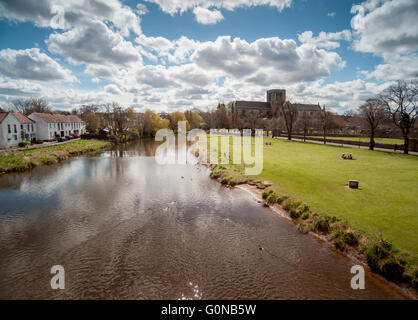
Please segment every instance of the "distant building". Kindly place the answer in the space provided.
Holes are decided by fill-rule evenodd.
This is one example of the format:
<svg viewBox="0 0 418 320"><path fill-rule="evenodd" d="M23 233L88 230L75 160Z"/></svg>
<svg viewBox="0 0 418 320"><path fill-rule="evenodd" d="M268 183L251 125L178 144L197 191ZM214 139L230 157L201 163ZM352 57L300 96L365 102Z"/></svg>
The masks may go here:
<svg viewBox="0 0 418 320"><path fill-rule="evenodd" d="M266 102L254 101L248 101L238 100L234 101L229 104L229 111L232 115L232 121L235 125L238 118L244 118L251 113L257 113L259 118L279 118L283 116L280 108L286 101L286 90L282 89L273 89L267 91L267 95ZM321 109L319 105L303 104L296 103L298 111L298 116L317 117Z"/></svg>
<svg viewBox="0 0 418 320"><path fill-rule="evenodd" d="M0 148L5 148L15 146L24 141L30 141L36 138L36 129L35 122L24 115L14 112L2 112L0 115Z"/></svg>
<svg viewBox="0 0 418 320"><path fill-rule="evenodd" d="M45 113L33 113L28 117L32 120L36 122L37 140L53 140L57 137L62 137L69 136L73 134L81 134L85 133L86 129L85 122L81 120L78 116L74 115L65 115Z"/></svg>

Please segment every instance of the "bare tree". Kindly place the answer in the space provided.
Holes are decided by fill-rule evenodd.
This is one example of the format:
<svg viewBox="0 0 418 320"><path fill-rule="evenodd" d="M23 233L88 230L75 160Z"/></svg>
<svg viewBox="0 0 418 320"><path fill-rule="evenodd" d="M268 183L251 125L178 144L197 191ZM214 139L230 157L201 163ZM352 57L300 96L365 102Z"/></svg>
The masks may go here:
<svg viewBox="0 0 418 320"><path fill-rule="evenodd" d="M51 112L51 108L48 103L45 99L37 98L30 98L26 99L17 99L13 101L11 106L10 109L19 113L21 113L25 115L30 115L30 114L35 112L42 113L49 113Z"/></svg>
<svg viewBox="0 0 418 320"><path fill-rule="evenodd" d="M418 96L418 80L413 80L409 81L399 80L396 84L392 85L382 92L379 97L392 116L393 121L396 126L400 128L404 138L404 153L408 155L409 147L409 135L411 130L414 126L414 124L418 116L417 100Z"/></svg>
<svg viewBox="0 0 418 320"><path fill-rule="evenodd" d="M299 130L302 130L303 134L303 139L305 143L306 141L306 137L308 133L310 128L312 127L313 121L312 117L308 116L306 112L303 112L303 113L302 117L299 117L297 123Z"/></svg>
<svg viewBox="0 0 418 320"><path fill-rule="evenodd" d="M116 102L112 102L112 113L114 126L117 133L122 133L124 129L124 125L126 124L127 120L127 115L126 110L117 103Z"/></svg>
<svg viewBox="0 0 418 320"><path fill-rule="evenodd" d="M326 143L326 136L329 122L330 114L326 109L326 106L324 105L320 113L321 125L323 133L323 141L325 145Z"/></svg>
<svg viewBox="0 0 418 320"><path fill-rule="evenodd" d="M358 112L359 114L366 123L370 130L370 138L369 149L374 151L375 143L375 134L376 130L385 118L385 107L381 100L377 99L368 99L364 104L359 107Z"/></svg>
<svg viewBox="0 0 418 320"><path fill-rule="evenodd" d="M298 109L297 111L297 106L288 101L287 101L279 106L282 112L284 120L288 135L288 140L291 140L293 127L297 119Z"/></svg>

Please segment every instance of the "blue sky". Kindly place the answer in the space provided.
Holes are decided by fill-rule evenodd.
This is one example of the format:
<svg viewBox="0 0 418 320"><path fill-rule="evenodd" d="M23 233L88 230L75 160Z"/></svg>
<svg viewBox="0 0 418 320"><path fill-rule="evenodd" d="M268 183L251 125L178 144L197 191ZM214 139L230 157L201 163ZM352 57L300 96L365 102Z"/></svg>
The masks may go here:
<svg viewBox="0 0 418 320"><path fill-rule="evenodd" d="M132 106L141 111L149 108L157 111L215 107L219 101L227 102L234 99L264 99L266 90L273 88L286 88L288 100L325 104L337 112L355 108L364 100L377 94L395 79L418 77L417 50L418 46L417 3L412 0L371 0L354 2L343 0L259 0L207 1L203 0L89 1L80 0L78 5L58 0L41 0L35 5L30 0L0 1L0 105L7 105L17 98L31 96L45 97L56 109L70 109L82 104L116 101L125 106Z"/></svg>

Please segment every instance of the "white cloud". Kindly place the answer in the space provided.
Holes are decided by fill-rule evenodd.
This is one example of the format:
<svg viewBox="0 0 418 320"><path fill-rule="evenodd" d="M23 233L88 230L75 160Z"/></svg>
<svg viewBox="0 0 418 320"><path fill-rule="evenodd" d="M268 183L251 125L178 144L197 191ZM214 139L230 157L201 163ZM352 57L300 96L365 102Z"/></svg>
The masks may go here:
<svg viewBox="0 0 418 320"><path fill-rule="evenodd" d="M362 52L370 52L375 54L394 53L399 53L404 54L412 52L418 49L418 2L415 0L405 0L387 1L370 0L362 3L363 4L353 6L351 12L356 15L352 19L351 24L356 36L353 44L355 49Z"/></svg>
<svg viewBox="0 0 418 320"><path fill-rule="evenodd" d="M51 34L46 42L50 51L61 54L68 59L71 63L78 64L86 63L107 65L112 64L125 66L134 63L141 63L141 57L130 41L126 41L120 34L115 32L108 27L102 21L91 21L91 22L81 25L63 33L55 33Z"/></svg>
<svg viewBox="0 0 418 320"><path fill-rule="evenodd" d="M340 32L332 33L320 32L318 37L313 37L312 31L306 31L299 35L298 36L298 40L302 43L314 47L318 48L335 49L340 46L339 40L351 41L351 32L348 30L344 30Z"/></svg>
<svg viewBox="0 0 418 320"><path fill-rule="evenodd" d="M104 87L104 91L108 93L110 93L114 95L120 95L122 93L118 86L117 86L113 84L109 84Z"/></svg>
<svg viewBox="0 0 418 320"><path fill-rule="evenodd" d="M336 15L336 13L335 12L331 12L326 15L329 17L335 17Z"/></svg>
<svg viewBox="0 0 418 320"><path fill-rule="evenodd" d="M383 58L384 63L376 66L373 71L360 71L359 74L364 76L368 79L375 78L381 80L386 80L407 79L418 75L418 4L417 0L368 0L358 5L354 5L351 11L354 15L351 22L354 33L353 47L356 51L372 53Z"/></svg>
<svg viewBox="0 0 418 320"><path fill-rule="evenodd" d="M98 0L81 0L73 1L51 0L39 0L35 1L25 0L15 0L11 1L5 0L0 0L0 16L11 20L24 21L31 21L40 27L50 27L56 29L69 29L83 24L92 20L99 20L111 22L124 36L128 36L130 32L140 35L141 32L139 16L128 6L123 5L119 0L108 0L104 1Z"/></svg>
<svg viewBox="0 0 418 320"><path fill-rule="evenodd" d="M158 4L163 11L172 15L178 13L182 13L196 7L209 8L211 7L219 9L233 10L238 8L258 6L264 5L274 7L281 12L285 8L291 6L293 0L230 0L226 1L222 0L145 0L145 1L154 3Z"/></svg>
<svg viewBox="0 0 418 320"><path fill-rule="evenodd" d="M248 82L255 84L268 85L289 83L293 83L299 81L311 81L321 77L328 76L332 69L340 69L344 67L345 63L337 53L315 48L307 45L298 46L294 40L282 40L278 38L262 38L250 43L244 40L237 38L232 39L227 36L219 37L213 42L206 42L199 45L197 50L191 55L191 60L203 69L223 71L224 75L233 77Z"/></svg>
<svg viewBox="0 0 418 320"><path fill-rule="evenodd" d="M391 55L389 59L389 63L380 64L376 66L373 71L359 71L359 74L363 76L367 79L375 78L379 80L387 81L391 80L394 81L402 79L418 78L418 54L412 54L410 55L403 56L401 55Z"/></svg>
<svg viewBox="0 0 418 320"><path fill-rule="evenodd" d="M197 22L203 24L207 25L208 24L215 24L222 20L224 18L221 12L220 11L215 9L211 10L208 9L203 7L195 7L193 11L194 14Z"/></svg>
<svg viewBox="0 0 418 320"><path fill-rule="evenodd" d="M40 52L39 48L33 48L31 49L21 50L5 49L0 51L0 73L7 77L15 79L22 79L42 81L46 82L51 81L66 81L71 82L76 81L76 79L69 70L64 68L57 62L45 54Z"/></svg>

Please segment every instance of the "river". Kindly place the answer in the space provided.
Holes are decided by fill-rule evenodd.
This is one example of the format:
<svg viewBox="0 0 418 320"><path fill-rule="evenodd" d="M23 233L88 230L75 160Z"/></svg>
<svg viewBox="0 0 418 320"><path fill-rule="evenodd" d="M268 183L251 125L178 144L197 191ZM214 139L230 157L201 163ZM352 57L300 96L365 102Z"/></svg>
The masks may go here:
<svg viewBox="0 0 418 320"><path fill-rule="evenodd" d="M208 169L199 165L157 165L154 156L156 145L153 141L142 141L132 145L90 156L74 158L56 165L36 168L30 172L0 176L0 299L329 299L403 299L401 292L383 280L366 271L366 290L353 290L350 285L352 261L315 238L302 234L284 218L257 203L247 192L237 189L229 189L210 179ZM50 285L52 265L62 265L65 271L65 290L52 290Z"/></svg>

